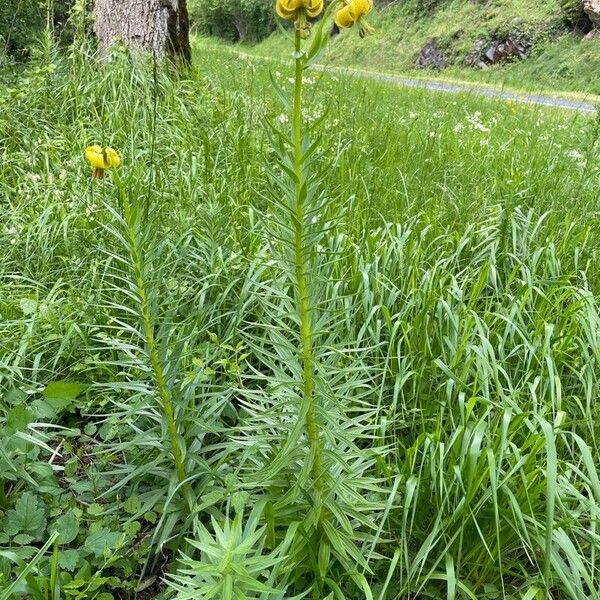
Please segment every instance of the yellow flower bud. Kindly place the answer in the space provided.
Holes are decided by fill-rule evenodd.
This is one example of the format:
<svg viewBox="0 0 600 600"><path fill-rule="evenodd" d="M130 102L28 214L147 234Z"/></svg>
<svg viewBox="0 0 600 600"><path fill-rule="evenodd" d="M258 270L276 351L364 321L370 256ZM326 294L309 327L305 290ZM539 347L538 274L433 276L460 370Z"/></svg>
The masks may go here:
<svg viewBox="0 0 600 600"><path fill-rule="evenodd" d="M117 151L109 147L104 147L97 145L86 147L84 154L85 159L93 168L93 176L99 178L103 177L105 169L116 168L121 164L121 160Z"/></svg>

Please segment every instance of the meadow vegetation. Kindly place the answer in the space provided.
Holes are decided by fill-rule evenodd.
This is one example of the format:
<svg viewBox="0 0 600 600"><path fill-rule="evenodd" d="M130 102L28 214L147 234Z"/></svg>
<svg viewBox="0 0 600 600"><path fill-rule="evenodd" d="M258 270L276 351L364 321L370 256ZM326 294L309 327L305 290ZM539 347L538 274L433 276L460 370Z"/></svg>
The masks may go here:
<svg viewBox="0 0 600 600"><path fill-rule="evenodd" d="M587 95L600 95L600 38L583 40L581 4L578 0L501 0L474 2L466 0L408 0L400 2L382 2L370 19L378 34L365 39L359 46L350 36L335 36L321 62L341 66L353 66L376 71L408 74L412 76L472 81L529 91L572 92ZM510 58L483 69L464 64L480 42L484 51L495 40L502 40L509 37L528 46L527 59ZM445 58L446 67L439 71L432 68L417 70L415 65L421 49L432 40ZM280 55L287 44L280 32L275 33L254 47L253 52L267 56ZM583 28L587 30L584 17Z"/></svg>
<svg viewBox="0 0 600 600"><path fill-rule="evenodd" d="M184 73L132 62L118 49L102 63L83 48L60 54L48 38L27 70L4 75L0 95L0 429L0 600L107 600L159 598L361 599L600 600L600 507L598 394L600 390L599 242L600 120L594 117L458 95L439 95L314 71L289 40L285 58L268 64L198 40L192 69ZM121 166L96 179L82 156L91 143L119 149ZM305 45L321 40L315 30Z"/></svg>

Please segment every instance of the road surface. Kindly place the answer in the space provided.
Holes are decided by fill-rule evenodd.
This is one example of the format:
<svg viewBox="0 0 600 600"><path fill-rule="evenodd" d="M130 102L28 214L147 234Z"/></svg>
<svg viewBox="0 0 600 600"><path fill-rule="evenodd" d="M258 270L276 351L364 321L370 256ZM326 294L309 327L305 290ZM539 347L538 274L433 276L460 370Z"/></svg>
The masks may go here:
<svg viewBox="0 0 600 600"><path fill-rule="evenodd" d="M539 105L573 111L592 115L597 113L597 105L591 102L564 98L536 93L529 93L510 91L473 84L425 79L409 78L397 75L368 71L359 69L316 64L311 67L312 69L328 73L348 74L354 77L392 83L399 86L424 89L436 92L451 93L463 93L479 95L518 103ZM273 57L268 57L250 54L231 48L227 48L232 52L246 58L270 61Z"/></svg>
<svg viewBox="0 0 600 600"><path fill-rule="evenodd" d="M533 93L529 94L502 90L474 85L426 79L413 79L395 75L366 71L356 69L316 65L312 68L322 71L345 73L357 77L393 83L401 86L425 89L438 92L455 93L469 93L521 103L541 105L586 113L596 113L597 108L593 103Z"/></svg>

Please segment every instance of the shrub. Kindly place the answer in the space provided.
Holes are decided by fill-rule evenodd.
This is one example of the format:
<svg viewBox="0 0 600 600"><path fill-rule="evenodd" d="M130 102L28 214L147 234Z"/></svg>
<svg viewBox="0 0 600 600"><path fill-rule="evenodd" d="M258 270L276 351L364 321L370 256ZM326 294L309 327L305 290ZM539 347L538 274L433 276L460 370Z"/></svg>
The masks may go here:
<svg viewBox="0 0 600 600"><path fill-rule="evenodd" d="M28 48L35 34L42 25L43 21L42 9L35 3L17 2L15 7L14 3L5 2L0 2L0 45L8 56L14 59L23 59L27 57L28 53Z"/></svg>
<svg viewBox="0 0 600 600"><path fill-rule="evenodd" d="M47 25L47 2L32 2L23 0L12 2L0 0L0 51L13 60L22 61L29 57L31 46ZM55 0L52 6L52 26L56 35L62 37L64 33L67 40L71 37L67 30L69 16L74 0Z"/></svg>
<svg viewBox="0 0 600 600"><path fill-rule="evenodd" d="M190 16L194 27L201 33L225 38L233 41L252 42L261 40L274 30L273 6L271 0L194 0L190 7Z"/></svg>

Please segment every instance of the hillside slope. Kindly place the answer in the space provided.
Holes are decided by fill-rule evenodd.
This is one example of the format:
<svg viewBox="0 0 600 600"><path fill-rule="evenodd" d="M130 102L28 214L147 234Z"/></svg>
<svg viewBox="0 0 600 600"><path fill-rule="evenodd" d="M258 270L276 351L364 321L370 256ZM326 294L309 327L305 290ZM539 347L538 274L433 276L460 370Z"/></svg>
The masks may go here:
<svg viewBox="0 0 600 600"><path fill-rule="evenodd" d="M369 19L378 32L362 41L351 31L335 36L324 61L389 72L416 72L420 61L423 74L503 84L524 89L566 90L586 94L600 94L600 35L592 40L588 34L593 25L580 8L580 0L404 0L378 6ZM270 52L281 49L282 34L275 34L259 45L259 51Z"/></svg>

